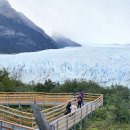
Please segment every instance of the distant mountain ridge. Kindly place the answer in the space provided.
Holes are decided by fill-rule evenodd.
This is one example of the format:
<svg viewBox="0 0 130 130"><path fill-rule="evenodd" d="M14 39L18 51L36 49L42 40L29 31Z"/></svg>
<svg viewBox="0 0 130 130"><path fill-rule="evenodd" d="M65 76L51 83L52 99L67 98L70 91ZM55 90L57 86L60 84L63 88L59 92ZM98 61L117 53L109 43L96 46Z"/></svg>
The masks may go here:
<svg viewBox="0 0 130 130"><path fill-rule="evenodd" d="M81 45L73 41L72 40L61 35L56 33L55 32L52 36L52 37L56 42L58 47L62 48L70 46L68 47L77 47L81 46Z"/></svg>
<svg viewBox="0 0 130 130"><path fill-rule="evenodd" d="M44 33L44 31L40 28L37 26L23 14L20 12L15 11L11 6L8 1L4 0L0 0L0 14L1 14L7 17L8 18L14 18L14 19L19 21L19 20L23 22L23 23L27 25L31 28L39 32Z"/></svg>
<svg viewBox="0 0 130 130"><path fill-rule="evenodd" d="M33 23L25 17L11 8L10 4L5 0L0 0L0 53L12 53L29 52L42 50L49 49L56 49L58 48L56 45L55 41L51 38L43 31Z"/></svg>
<svg viewBox="0 0 130 130"><path fill-rule="evenodd" d="M40 28L34 24L34 23L21 13L19 13L12 8L8 1L4 0L0 0L0 53L8 54L26 52L31 52L44 50L49 49L56 49L61 48L58 43L49 36Z"/></svg>

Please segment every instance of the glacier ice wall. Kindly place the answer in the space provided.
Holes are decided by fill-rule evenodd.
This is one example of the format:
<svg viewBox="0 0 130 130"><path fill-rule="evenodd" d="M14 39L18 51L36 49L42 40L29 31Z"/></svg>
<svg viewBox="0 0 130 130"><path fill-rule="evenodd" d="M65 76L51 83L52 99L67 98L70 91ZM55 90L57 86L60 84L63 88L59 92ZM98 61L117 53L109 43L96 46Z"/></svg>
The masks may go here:
<svg viewBox="0 0 130 130"><path fill-rule="evenodd" d="M38 52L28 53L24 53L13 55L0 55L0 68L6 68L11 74L11 76L14 76L24 82L29 83L35 83L39 82L43 83L46 79L50 79L53 81L59 82L63 82L68 79L79 79L92 80L103 85L110 85L115 84L128 85L130 88L130 47L128 46L116 46L112 45L110 46L86 46L75 48L68 48L53 50L47 50Z"/></svg>

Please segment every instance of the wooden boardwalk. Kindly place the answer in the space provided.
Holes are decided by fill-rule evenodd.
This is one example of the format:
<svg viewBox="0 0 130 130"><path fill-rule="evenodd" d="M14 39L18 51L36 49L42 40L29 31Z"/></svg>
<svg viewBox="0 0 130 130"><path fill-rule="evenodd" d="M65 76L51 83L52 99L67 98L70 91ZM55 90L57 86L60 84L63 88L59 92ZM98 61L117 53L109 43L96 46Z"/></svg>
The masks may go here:
<svg viewBox="0 0 130 130"><path fill-rule="evenodd" d="M44 106L45 105L54 106L50 108L42 111L41 112L41 113L45 113L45 115L49 125L50 125L52 130L67 130L73 127L75 129L77 123L80 123L80 127L82 127L82 120L86 117L96 109L103 105L103 95L97 94L93 94L85 93L84 98L84 102L85 102L84 106L81 107L83 108L76 110L78 111L74 113L73 116L70 114L65 116L64 114L67 103L69 101L75 102L76 101L76 97L71 93L0 93L0 130L33 130L37 128L38 127L35 121L34 115L31 113L30 113L19 111L15 109L9 108L10 105L19 105L17 106L26 105L31 105L34 103Z"/></svg>

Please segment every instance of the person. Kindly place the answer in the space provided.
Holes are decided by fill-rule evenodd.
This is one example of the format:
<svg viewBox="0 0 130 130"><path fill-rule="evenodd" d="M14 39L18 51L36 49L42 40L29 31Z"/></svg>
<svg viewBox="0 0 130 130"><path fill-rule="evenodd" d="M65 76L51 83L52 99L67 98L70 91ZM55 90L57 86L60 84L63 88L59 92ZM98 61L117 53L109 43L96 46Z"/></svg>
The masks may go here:
<svg viewBox="0 0 130 130"><path fill-rule="evenodd" d="M80 94L82 98L82 104L84 105L83 99L84 95L84 93L81 89Z"/></svg>
<svg viewBox="0 0 130 130"><path fill-rule="evenodd" d="M76 95L76 90L74 90L74 98Z"/></svg>
<svg viewBox="0 0 130 130"><path fill-rule="evenodd" d="M71 107L70 106L71 110L72 116L73 114L73 113L77 111L77 107L74 102Z"/></svg>
<svg viewBox="0 0 130 130"><path fill-rule="evenodd" d="M80 93L79 94L78 98L77 96L78 108L80 107L81 109L82 101L82 97Z"/></svg>
<svg viewBox="0 0 130 130"><path fill-rule="evenodd" d="M82 98L84 97L84 93L81 89L80 94Z"/></svg>
<svg viewBox="0 0 130 130"><path fill-rule="evenodd" d="M65 115L69 114L70 112L71 114L71 102L68 102L67 107L66 105L66 110Z"/></svg>

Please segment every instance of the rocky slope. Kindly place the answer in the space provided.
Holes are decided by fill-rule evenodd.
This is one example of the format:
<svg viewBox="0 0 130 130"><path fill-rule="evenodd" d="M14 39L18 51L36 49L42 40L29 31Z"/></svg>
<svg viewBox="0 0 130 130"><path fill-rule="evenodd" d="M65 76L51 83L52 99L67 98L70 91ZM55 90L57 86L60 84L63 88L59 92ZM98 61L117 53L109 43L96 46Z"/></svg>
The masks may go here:
<svg viewBox="0 0 130 130"><path fill-rule="evenodd" d="M26 52L30 52L42 50L49 49L54 49L59 48L56 46L56 42L51 38L41 29L32 22L25 16L22 14L15 11L6 0L0 0L0 53L15 53Z"/></svg>

